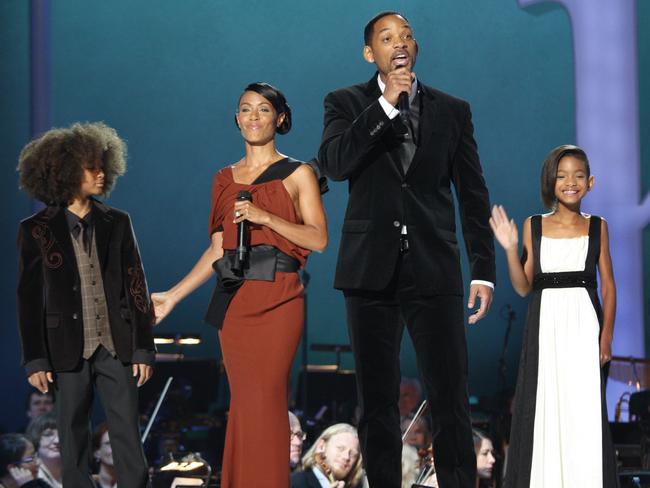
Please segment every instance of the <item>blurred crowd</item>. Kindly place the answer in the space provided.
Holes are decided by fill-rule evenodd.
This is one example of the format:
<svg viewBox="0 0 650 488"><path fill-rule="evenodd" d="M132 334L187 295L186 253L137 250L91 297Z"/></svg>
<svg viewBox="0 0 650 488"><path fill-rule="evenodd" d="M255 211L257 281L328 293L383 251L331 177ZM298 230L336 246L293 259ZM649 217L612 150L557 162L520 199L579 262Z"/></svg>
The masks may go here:
<svg viewBox="0 0 650 488"><path fill-rule="evenodd" d="M316 424L306 417L302 420L310 423L309 436L303 428L300 416L288 411L290 443L289 462L292 473L291 488L363 488L369 486L364 474L362 457L354 417L349 423L335 422L330 425ZM22 433L8 433L0 436L0 488L38 487L45 488L62 488L61 477L62 470L58 432L52 394L32 390L26 400L25 428ZM404 378L401 383L399 405L403 438L402 461L402 488L438 486L435 474L435 454L432 444L433 437L426 408L416 415L422 404L423 398L421 386L416 379ZM505 457L503 442L499 454L495 449L495 444L486 430L474 429L474 445L477 462L476 487L493 488L500 486ZM97 488L113 488L117 487L109 433L106 423L100 423L95 427L92 439L92 451L93 479ZM150 457L152 472L167 462L185 454L179 434L161 437L156 446L155 454ZM205 458L210 459L210 453L203 453Z"/></svg>

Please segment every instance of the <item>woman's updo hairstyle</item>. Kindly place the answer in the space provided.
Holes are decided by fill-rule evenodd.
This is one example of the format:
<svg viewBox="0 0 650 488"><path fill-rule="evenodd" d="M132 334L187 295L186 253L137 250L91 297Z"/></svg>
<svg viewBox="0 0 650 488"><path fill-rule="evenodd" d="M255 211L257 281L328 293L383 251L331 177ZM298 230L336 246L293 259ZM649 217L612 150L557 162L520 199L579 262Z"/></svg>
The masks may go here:
<svg viewBox="0 0 650 488"><path fill-rule="evenodd" d="M280 114L284 113L284 120L277 128L277 133L281 135L288 133L291 129L292 123L291 109L287 102L285 97L280 90L269 84L264 82L256 82L248 85L244 90L242 94L248 91L254 92L260 95L269 101L279 116ZM237 124L236 118L235 123Z"/></svg>

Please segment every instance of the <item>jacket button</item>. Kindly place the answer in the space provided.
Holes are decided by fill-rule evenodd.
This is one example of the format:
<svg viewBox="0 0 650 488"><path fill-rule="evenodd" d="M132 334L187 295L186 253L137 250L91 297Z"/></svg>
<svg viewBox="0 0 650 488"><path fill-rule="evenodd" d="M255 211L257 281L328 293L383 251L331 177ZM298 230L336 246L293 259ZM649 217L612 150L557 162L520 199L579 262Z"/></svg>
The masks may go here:
<svg viewBox="0 0 650 488"><path fill-rule="evenodd" d="M407 183L402 183L401 186L403 188L409 188L409 184Z"/></svg>
<svg viewBox="0 0 650 488"><path fill-rule="evenodd" d="M72 316L73 319L76 320L78 319L78 315L77 313L73 313Z"/></svg>
<svg viewBox="0 0 650 488"><path fill-rule="evenodd" d="M73 285L72 289L75 293L78 289L78 286L77 285Z"/></svg>
<svg viewBox="0 0 650 488"><path fill-rule="evenodd" d="M400 222L396 220L396 221L393 222L393 226L397 228L400 227Z"/></svg>

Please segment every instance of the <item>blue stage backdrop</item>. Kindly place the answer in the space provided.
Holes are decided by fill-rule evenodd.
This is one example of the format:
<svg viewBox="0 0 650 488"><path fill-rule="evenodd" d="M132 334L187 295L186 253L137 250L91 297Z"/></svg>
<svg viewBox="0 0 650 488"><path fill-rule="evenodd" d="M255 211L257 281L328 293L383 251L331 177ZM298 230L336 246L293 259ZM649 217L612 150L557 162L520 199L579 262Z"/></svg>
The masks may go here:
<svg viewBox="0 0 650 488"><path fill-rule="evenodd" d="M129 142L129 168L108 202L131 213L152 292L168 288L189 270L208 243L207 225L212 177L216 170L241 158L244 145L232 120L238 97L248 82L263 80L282 88L294 112L293 131L277 140L281 152L306 161L317 153L322 127L322 99L329 90L370 79L374 71L361 57L363 24L379 10L401 10L409 17L421 47L415 71L421 80L471 102L477 142L493 203L503 203L519 224L529 214L543 211L539 196L539 172L544 155L555 145L577 142L573 33L568 13L558 2L539 2L524 8L516 0L392 1L268 2L257 0L242 2L158 0L145 2L69 0L51 3L51 56L50 119L53 126L64 126L76 121L106 121ZM17 189L16 163L19 150L30 139L29 1L7 0L0 3L0 183L2 190L2 271L0 278L2 329L0 348L3 399L0 409L0 426L11 431L22 424L27 387L21 366L15 313L16 233L18 221L31 213L31 201ZM508 304L517 312L507 355L507 385L514 386L527 301L517 298L509 283L502 251L498 249L498 285L492 312L479 325L467 328L470 357L470 394L492 394L498 387L498 362L506 327L505 310ZM324 198L330 229L329 249L311 257L307 268L310 274L308 319L310 343L348 343L341 293L332 289L333 273L347 194L347 184L330 183L331 190ZM212 287L208 285L182 303L156 331L163 332L201 332L204 343L185 353L200 356L220 356L215 331L201 322ZM641 1L635 8L637 16L640 141L650 139L650 56L649 37L650 4ZM402 369L405 375L416 376L415 359L408 339L404 339ZM642 181L625 180L647 190L650 150L641 144ZM309 363L331 363L334 358L324 353L309 353ZM351 358L344 358L344 366L353 367ZM650 252L645 245L646 262L650 262ZM636 337L642 352L644 338ZM618 333L627 326L619 322Z"/></svg>

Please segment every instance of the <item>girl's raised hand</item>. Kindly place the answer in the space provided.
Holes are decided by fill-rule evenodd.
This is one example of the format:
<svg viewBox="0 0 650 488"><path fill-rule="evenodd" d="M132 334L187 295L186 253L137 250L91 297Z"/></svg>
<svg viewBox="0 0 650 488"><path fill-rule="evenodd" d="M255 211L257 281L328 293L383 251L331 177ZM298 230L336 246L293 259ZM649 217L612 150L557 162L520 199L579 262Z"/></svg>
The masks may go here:
<svg viewBox="0 0 650 488"><path fill-rule="evenodd" d="M518 251L518 231L514 220L508 218L508 216L503 206L494 204L489 222L496 239L505 251L513 250Z"/></svg>

